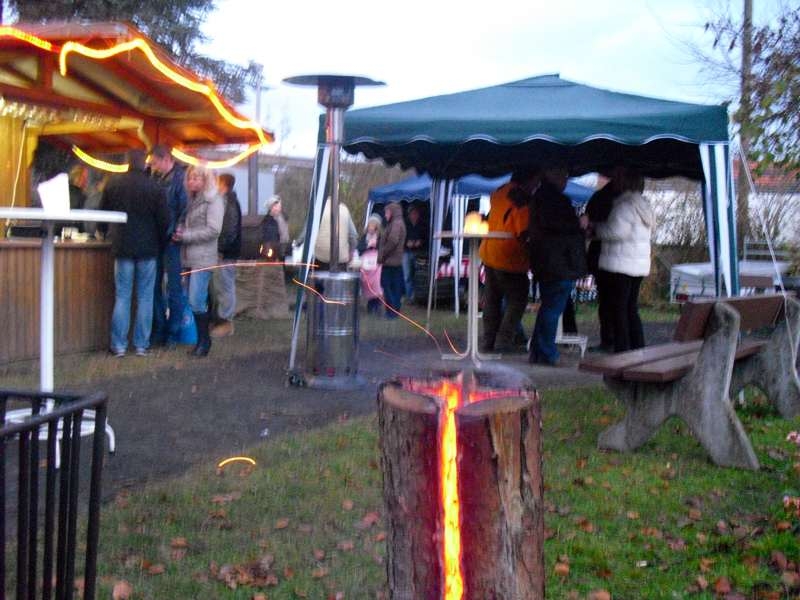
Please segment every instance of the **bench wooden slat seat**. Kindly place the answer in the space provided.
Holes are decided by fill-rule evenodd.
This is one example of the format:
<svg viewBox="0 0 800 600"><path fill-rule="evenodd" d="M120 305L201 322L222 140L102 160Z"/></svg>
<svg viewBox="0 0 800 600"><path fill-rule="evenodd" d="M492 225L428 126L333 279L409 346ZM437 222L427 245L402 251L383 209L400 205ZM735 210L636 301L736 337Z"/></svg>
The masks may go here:
<svg viewBox="0 0 800 600"><path fill-rule="evenodd" d="M618 376L628 381L659 382L663 383L674 381L685 375L692 369L698 358L698 352L694 351L637 365L623 370ZM739 360L757 353L767 342L756 340L743 340L736 348L734 359ZM702 343L683 342L675 344L682 344L686 346L696 343L698 351Z"/></svg>
<svg viewBox="0 0 800 600"><path fill-rule="evenodd" d="M643 364L689 353L696 353L702 345L702 340L687 342L673 342L615 354L590 356L580 362L579 368L585 371L597 373L612 377L620 377L624 371Z"/></svg>
<svg viewBox="0 0 800 600"><path fill-rule="evenodd" d="M643 445L668 417L677 416L687 422L692 433L719 465L757 469L759 465L749 440L730 402L730 395L745 385L752 384L761 387L785 417L800 414L800 386L794 366L800 331L800 302L778 294L686 302L677 324L673 342L614 355L588 357L579 364L582 370L603 374L605 383L628 407L624 419L600 433L598 447L628 451ZM740 332L766 328L772 329L767 339L740 339Z"/></svg>

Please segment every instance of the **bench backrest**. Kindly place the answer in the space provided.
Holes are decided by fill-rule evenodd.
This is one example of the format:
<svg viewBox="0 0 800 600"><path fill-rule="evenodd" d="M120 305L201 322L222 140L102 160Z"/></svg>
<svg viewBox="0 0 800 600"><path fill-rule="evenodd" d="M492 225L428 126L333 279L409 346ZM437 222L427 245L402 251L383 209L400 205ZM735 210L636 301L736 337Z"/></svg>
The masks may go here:
<svg viewBox="0 0 800 600"><path fill-rule="evenodd" d="M674 337L675 341L690 341L704 338L706 326L716 300L724 302L739 312L740 318L740 330L744 332L762 328L775 326L777 319L781 316L784 304L784 297L780 294L766 294L762 295L728 297L717 299L697 299L684 303L679 320L676 326Z"/></svg>

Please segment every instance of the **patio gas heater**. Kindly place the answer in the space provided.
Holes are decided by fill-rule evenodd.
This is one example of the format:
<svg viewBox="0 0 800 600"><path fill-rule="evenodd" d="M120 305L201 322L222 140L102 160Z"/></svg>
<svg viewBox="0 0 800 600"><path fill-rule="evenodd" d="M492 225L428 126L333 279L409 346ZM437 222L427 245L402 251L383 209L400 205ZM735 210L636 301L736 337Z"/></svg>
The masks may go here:
<svg viewBox="0 0 800 600"><path fill-rule="evenodd" d="M362 77L342 75L320 74L297 76L284 79L284 83L318 87L318 103L326 108L326 143L329 149L328 179L330 194L327 200L330 204L330 271L312 271L307 284L319 293L308 294L306 359L304 378L307 386L325 389L352 389L362 385L363 381L358 375L358 303L360 274L340 270L339 243L339 194L340 152L344 137L344 112L354 103L354 90L356 86L377 86L385 83Z"/></svg>

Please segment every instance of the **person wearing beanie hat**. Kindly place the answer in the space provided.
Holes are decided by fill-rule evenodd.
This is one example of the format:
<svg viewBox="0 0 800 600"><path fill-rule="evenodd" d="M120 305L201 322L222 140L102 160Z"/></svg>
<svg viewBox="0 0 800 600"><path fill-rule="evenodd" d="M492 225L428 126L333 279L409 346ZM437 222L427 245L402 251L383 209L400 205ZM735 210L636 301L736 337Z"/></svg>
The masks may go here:
<svg viewBox="0 0 800 600"><path fill-rule="evenodd" d="M267 213L262 222L262 242L261 253L265 258L278 262L283 260L289 248L289 233L288 224L282 212L282 204L280 196L274 195L266 202Z"/></svg>

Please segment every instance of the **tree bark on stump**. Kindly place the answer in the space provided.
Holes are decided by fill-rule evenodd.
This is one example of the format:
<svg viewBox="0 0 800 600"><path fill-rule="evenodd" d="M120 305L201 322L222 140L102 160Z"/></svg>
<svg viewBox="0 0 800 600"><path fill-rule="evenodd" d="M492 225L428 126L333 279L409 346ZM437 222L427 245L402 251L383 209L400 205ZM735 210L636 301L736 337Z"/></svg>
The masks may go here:
<svg viewBox="0 0 800 600"><path fill-rule="evenodd" d="M462 385L462 395L469 400L455 412L458 447L458 465L462 566L465 599L544 600L544 521L541 458L541 416L539 398L533 388L512 389L480 388L471 380ZM439 476L438 430L443 401L431 392L438 384L430 380L423 383L410 381L389 382L381 386L378 397L380 440L384 481L384 498L389 529L387 571L391 598L398 600L437 599L443 597L444 584L441 546L441 498Z"/></svg>

